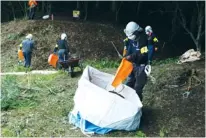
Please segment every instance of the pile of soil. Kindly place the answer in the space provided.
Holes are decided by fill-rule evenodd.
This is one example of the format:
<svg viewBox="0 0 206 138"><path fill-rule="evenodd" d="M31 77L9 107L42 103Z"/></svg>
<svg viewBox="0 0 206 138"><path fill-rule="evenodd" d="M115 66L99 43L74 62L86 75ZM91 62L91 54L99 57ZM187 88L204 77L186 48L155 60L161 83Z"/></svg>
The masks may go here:
<svg viewBox="0 0 206 138"><path fill-rule="evenodd" d="M68 36L68 40L71 51L71 53L79 55L82 59L103 59L101 58L117 59L118 57L116 52L111 42L112 40L116 47L121 53L123 49L123 43L122 41L124 38L123 30L108 24L108 25L103 24L82 22L74 21L61 21L39 20L30 21L24 20L14 21L7 23L2 23L2 32L1 36L2 40L2 46L1 50L2 58L6 60L3 61L7 61L6 57L10 57L12 59L17 61L17 50L18 46L28 33L33 34L33 38L35 42L35 46L38 48L33 52L32 65L33 69L45 69L49 67L48 62L48 57L50 53L52 53L57 41L60 37L61 33L65 32Z"/></svg>

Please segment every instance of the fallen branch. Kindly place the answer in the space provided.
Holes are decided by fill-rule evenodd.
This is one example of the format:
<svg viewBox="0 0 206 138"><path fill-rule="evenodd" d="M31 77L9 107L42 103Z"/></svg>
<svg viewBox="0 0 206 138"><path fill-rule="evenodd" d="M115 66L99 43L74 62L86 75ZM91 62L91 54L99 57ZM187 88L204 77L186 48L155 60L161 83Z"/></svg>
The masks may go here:
<svg viewBox="0 0 206 138"><path fill-rule="evenodd" d="M189 84L187 89L188 91L192 89L192 80L194 80L194 79L199 82L199 83L193 86L193 88L200 85L201 84L201 80L196 76L196 70L194 69L192 69L192 71L191 75L188 80L188 84Z"/></svg>

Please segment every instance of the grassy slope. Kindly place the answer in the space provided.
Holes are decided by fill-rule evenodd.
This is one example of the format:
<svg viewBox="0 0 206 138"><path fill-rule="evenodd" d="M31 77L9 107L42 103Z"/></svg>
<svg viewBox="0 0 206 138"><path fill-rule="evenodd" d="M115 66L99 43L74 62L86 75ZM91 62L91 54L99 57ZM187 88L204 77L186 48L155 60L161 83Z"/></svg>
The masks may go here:
<svg viewBox="0 0 206 138"><path fill-rule="evenodd" d="M148 136L204 136L204 93L204 61L198 61L200 62L178 65L170 63L153 66L153 75L156 79L156 83L154 84L149 80L144 90L144 101L143 116L140 129L140 134L144 133ZM30 83L30 87L37 90L31 90L25 91L25 89L20 89L20 94L17 98L21 104L17 104L14 109L10 109L1 113L2 122L1 124L3 136L79 136L83 136L79 129L75 130L71 130L72 126L68 124L68 120L67 116L73 105L73 98L80 75L74 78L70 78L66 73L61 72L55 75L41 76L38 75L22 77L13 77L17 79L18 86L28 87L28 78ZM203 83L197 87L192 88L191 93L188 98L184 99L182 95L185 92L188 85L187 81L189 77L186 69L197 68L198 77ZM138 136L137 130L133 132L117 131L110 133L104 136ZM102 71L114 74L116 69L112 68L108 69L104 68ZM176 88L169 88L168 85L182 85ZM25 105L25 99L29 99ZM3 81L8 78L3 77ZM2 92L3 94L5 88L4 88Z"/></svg>

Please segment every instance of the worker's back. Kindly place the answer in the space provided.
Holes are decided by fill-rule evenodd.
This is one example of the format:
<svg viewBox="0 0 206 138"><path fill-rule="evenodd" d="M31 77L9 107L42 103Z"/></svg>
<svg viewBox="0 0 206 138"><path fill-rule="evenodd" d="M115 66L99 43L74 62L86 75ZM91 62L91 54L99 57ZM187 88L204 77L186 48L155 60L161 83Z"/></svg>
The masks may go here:
<svg viewBox="0 0 206 138"><path fill-rule="evenodd" d="M34 41L33 40L25 39L27 40L23 40L22 45L23 45L22 48L23 52L32 52L32 51L34 47Z"/></svg>

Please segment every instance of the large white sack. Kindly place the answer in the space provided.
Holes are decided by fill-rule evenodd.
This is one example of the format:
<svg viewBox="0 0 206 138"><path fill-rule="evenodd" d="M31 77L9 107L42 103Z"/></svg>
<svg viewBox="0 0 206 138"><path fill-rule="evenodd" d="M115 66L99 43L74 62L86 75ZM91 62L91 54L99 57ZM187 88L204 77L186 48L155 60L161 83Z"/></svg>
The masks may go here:
<svg viewBox="0 0 206 138"><path fill-rule="evenodd" d="M83 74L78 83L78 87L75 94L74 99L74 103L75 105L72 113L80 113L82 118L100 127L110 128L117 129L132 130L136 129L139 125L139 120L141 116L141 112L142 104L138 96L134 90L127 86L123 84L119 86L116 90L120 94L126 98L123 98L108 91L110 90L114 90L114 87L111 86L111 82L113 81L114 75L102 72L92 67L88 66L84 70Z"/></svg>

